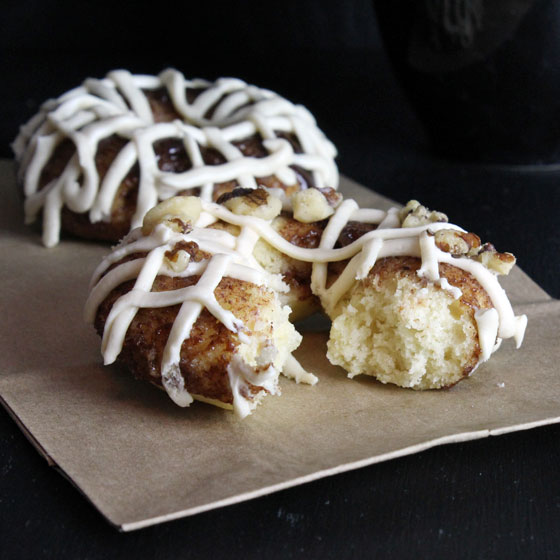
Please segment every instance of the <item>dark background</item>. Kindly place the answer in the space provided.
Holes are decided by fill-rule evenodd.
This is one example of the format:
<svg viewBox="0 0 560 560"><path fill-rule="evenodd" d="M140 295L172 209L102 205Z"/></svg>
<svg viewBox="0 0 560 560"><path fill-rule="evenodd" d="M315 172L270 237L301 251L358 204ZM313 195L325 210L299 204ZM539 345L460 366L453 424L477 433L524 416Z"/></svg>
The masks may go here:
<svg viewBox="0 0 560 560"><path fill-rule="evenodd" d="M87 76L99 77L118 67L141 73L155 73L171 65L191 77L213 78L230 75L277 91L289 99L306 105L338 148L340 172L402 203L412 197L447 213L451 220L516 254L522 268L553 296L560 297L559 174L553 165L545 168L510 167L461 163L436 157L391 69L382 46L373 4L364 0L201 3L142 3L4 2L0 28L1 100L0 156L11 157L10 145L20 124L32 116L42 101L77 85ZM4 411L0 423L0 557L5 558L325 558L560 558L560 483L557 473L560 462L559 429L553 426L470 443L456 444L326 479L252 501L129 534L120 534L103 520L93 507L66 481L39 457Z"/></svg>

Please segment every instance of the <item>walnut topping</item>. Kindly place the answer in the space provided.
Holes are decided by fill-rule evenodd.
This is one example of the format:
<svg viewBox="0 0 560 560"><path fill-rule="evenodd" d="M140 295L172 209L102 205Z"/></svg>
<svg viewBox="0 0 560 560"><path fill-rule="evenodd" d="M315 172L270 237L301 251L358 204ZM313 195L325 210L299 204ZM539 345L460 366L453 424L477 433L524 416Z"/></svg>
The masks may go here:
<svg viewBox="0 0 560 560"><path fill-rule="evenodd" d="M469 254L470 257L482 263L487 268L500 275L507 275L516 263L516 259L514 255L508 252L502 253L497 252L494 246L490 243L486 243L477 250L473 249Z"/></svg>
<svg viewBox="0 0 560 560"><path fill-rule="evenodd" d="M311 188L295 193L292 197L293 216L297 220L304 223L310 223L319 221L327 218L334 213L334 209L329 203L325 195L319 189Z"/></svg>
<svg viewBox="0 0 560 560"><path fill-rule="evenodd" d="M324 187L322 188L317 188L325 197L329 205L334 208L337 208L343 200L343 196L338 192L334 189L330 187Z"/></svg>
<svg viewBox="0 0 560 560"><path fill-rule="evenodd" d="M191 260L198 262L211 258L210 254L201 250L196 242L181 240L174 245L173 249L166 251L164 256L166 264L174 271L179 273L185 270Z"/></svg>
<svg viewBox="0 0 560 560"><path fill-rule="evenodd" d="M172 229L177 232L186 234L193 230L191 222L184 222L181 218L177 217L173 217L166 220L167 225Z"/></svg>
<svg viewBox="0 0 560 560"><path fill-rule="evenodd" d="M142 231L144 235L150 235L154 228L159 224L164 224L175 231L182 233L187 233L192 230L192 224L197 221L202 209L201 202L198 197L190 196L176 196L163 201L147 212L143 220Z"/></svg>
<svg viewBox="0 0 560 560"><path fill-rule="evenodd" d="M456 256L464 256L480 262L487 268L499 274L507 275L517 260L511 253L499 253L491 243L486 243L482 245L479 237L475 234L448 229L443 230L439 230L434 234L436 246L441 250Z"/></svg>
<svg viewBox="0 0 560 560"><path fill-rule="evenodd" d="M190 260L190 255L185 251L181 249L174 253L172 257L168 257L168 253L164 256L166 257L165 261L168 267L175 272L179 273L184 271L187 267Z"/></svg>
<svg viewBox="0 0 560 560"><path fill-rule="evenodd" d="M400 210L399 215L401 222L401 227L417 227L431 223L438 222L448 222L448 219L446 215L440 212L430 210L415 200L410 200L405 207Z"/></svg>
<svg viewBox="0 0 560 560"><path fill-rule="evenodd" d="M221 194L217 200L216 199L217 204L226 205L227 202L235 198L243 197L247 197L248 204L249 202L256 206L266 203L266 191L261 188L254 189L248 188L237 187L232 190Z"/></svg>
<svg viewBox="0 0 560 560"><path fill-rule="evenodd" d="M266 220L271 220L280 214L282 207L282 203L279 198L271 194L263 188L260 187L256 189L237 188L230 192L226 193L219 197L217 203L224 205L227 209L236 214L241 215L254 216Z"/></svg>
<svg viewBox="0 0 560 560"><path fill-rule="evenodd" d="M467 255L471 251L480 247L481 243L480 239L475 233L469 233L448 229L437 230L435 234L435 242L437 247L441 250L454 255Z"/></svg>

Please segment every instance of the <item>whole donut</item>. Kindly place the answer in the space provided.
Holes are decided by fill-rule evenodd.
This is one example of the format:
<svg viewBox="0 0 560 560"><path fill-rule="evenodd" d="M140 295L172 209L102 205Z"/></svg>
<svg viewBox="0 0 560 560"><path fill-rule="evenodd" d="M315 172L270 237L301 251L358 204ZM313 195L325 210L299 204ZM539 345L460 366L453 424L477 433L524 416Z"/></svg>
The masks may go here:
<svg viewBox="0 0 560 560"><path fill-rule="evenodd" d="M253 188L264 186L287 195L306 187L337 188L338 174L334 159L337 151L318 127L310 112L272 92L233 78L221 78L213 82L197 79L188 81L178 70L168 69L156 76L134 75L124 70L111 71L104 79L88 79L79 87L43 104L38 114L22 127L13 147L19 166L19 179L24 189L26 222L33 222L42 211L44 244L49 247L58 244L61 230L89 239L117 241L131 229L140 225L146 212L160 201L178 194L198 194L208 201L236 187Z"/></svg>

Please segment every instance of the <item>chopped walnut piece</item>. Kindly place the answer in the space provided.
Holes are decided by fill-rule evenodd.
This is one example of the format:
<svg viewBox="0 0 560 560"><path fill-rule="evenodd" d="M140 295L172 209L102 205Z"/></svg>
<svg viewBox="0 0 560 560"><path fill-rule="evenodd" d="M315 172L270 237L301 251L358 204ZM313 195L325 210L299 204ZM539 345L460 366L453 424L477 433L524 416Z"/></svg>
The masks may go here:
<svg viewBox="0 0 560 560"><path fill-rule="evenodd" d="M480 255L481 253L486 252L497 252L493 244L491 243L486 243L477 247L474 247L469 251L468 256L474 258Z"/></svg>
<svg viewBox="0 0 560 560"><path fill-rule="evenodd" d="M271 220L280 214L282 207L282 203L279 198L271 194L263 188L260 187L256 189L237 188L230 192L222 195L216 202L223 205L234 214L258 217L265 220Z"/></svg>
<svg viewBox="0 0 560 560"><path fill-rule="evenodd" d="M482 245L479 237L475 234L448 229L439 230L434 234L436 246L441 250L456 256L464 256L480 262L488 269L502 275L507 275L516 262L515 256L510 253L498 253L495 248L491 243L486 243Z"/></svg>
<svg viewBox="0 0 560 560"><path fill-rule="evenodd" d="M192 230L192 224L197 221L202 209L201 202L198 197L190 196L176 196L163 201L147 212L143 220L142 231L144 235L150 235L156 225L163 223L175 231L182 233L187 233Z"/></svg>
<svg viewBox="0 0 560 560"><path fill-rule="evenodd" d="M475 233L468 233L450 229L444 229L436 231L435 235L435 242L437 247L441 250L454 255L466 255L474 248L480 247L481 243L480 239Z"/></svg>
<svg viewBox="0 0 560 560"><path fill-rule="evenodd" d="M329 205L334 208L337 208L343 200L343 196L338 192L334 189L330 187L325 187L323 188L317 188L325 197Z"/></svg>
<svg viewBox="0 0 560 560"><path fill-rule="evenodd" d="M181 249L174 253L171 258L166 255L165 261L168 267L172 270L177 273L183 272L187 267L189 263L190 259L190 255L185 251Z"/></svg>
<svg viewBox="0 0 560 560"><path fill-rule="evenodd" d="M327 218L334 213L334 209L329 203L325 195L319 189L311 188L295 193L292 197L292 201L293 215L296 220L305 223L310 223L319 221Z"/></svg>
<svg viewBox="0 0 560 560"><path fill-rule="evenodd" d="M487 243L482 246L477 254L470 255L471 257L481 262L484 266L500 275L507 275L516 263L516 259L514 255L510 253L498 253L491 243Z"/></svg>
<svg viewBox="0 0 560 560"><path fill-rule="evenodd" d="M173 248L165 252L165 262L174 272L181 272L186 269L190 261L199 262L206 259L210 259L211 255L205 251L201 250L197 243L191 241L181 240L175 244Z"/></svg>
<svg viewBox="0 0 560 560"><path fill-rule="evenodd" d="M448 219L446 215L440 212L430 210L415 200L410 200L405 207L400 210L399 215L401 222L401 227L417 227L431 223L438 222L448 222Z"/></svg>

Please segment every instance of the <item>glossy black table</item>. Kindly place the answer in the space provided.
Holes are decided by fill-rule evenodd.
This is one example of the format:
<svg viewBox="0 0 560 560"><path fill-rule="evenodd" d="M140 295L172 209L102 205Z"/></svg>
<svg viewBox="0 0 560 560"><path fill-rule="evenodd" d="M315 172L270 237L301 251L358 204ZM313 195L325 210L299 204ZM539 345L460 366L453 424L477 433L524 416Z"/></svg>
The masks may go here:
<svg viewBox="0 0 560 560"><path fill-rule="evenodd" d="M329 558L560 558L560 477L560 426L551 426L473 442L450 445L321 480L244 503L127 534L117 533L64 478L42 460L4 411L0 412L0 557L5 558ZM313 55L295 80L285 80L291 69L279 63L275 73L256 71L244 78L269 86L311 107L323 129L338 146L340 170L353 179L401 202L414 197L429 206L446 212L452 220L492 241L498 249L516 253L520 266L554 297L560 297L560 239L557 226L560 207L560 172L552 168L541 169L484 167L441 160L432 155L420 127L399 90L380 50L363 51L331 53L320 60ZM152 59L145 71L157 71L157 61ZM13 74L24 89L25 74ZM60 82L71 79L60 71ZM36 71L46 73L48 68L37 66Z"/></svg>

